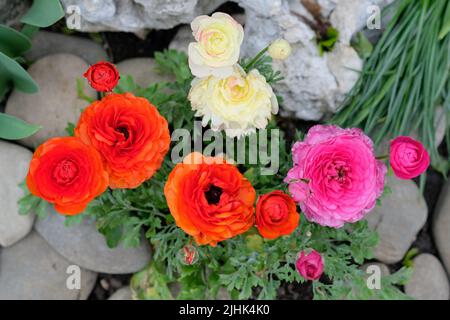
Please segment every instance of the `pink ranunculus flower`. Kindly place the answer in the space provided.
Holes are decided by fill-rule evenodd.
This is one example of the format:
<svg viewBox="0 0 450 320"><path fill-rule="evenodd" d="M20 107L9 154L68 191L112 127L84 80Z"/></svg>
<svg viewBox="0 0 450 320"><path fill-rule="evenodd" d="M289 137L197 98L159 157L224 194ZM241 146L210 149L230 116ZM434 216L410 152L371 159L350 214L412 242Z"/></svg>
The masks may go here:
<svg viewBox="0 0 450 320"><path fill-rule="evenodd" d="M374 154L373 144L370 138L359 129L344 129L334 126L317 125L311 128L303 142L297 142L292 149L294 166L288 173L285 182L289 184L289 190L294 200L298 202L307 219L324 226L339 228L346 223L353 223L359 221L375 207L376 201L381 195L383 191L387 169L383 162L377 160Z"/></svg>
<svg viewBox="0 0 450 320"><path fill-rule="evenodd" d="M428 152L420 142L406 136L400 136L391 141L390 148L390 163L395 175L399 178L404 179L411 179L417 177L427 170L430 163L430 158Z"/></svg>
<svg viewBox="0 0 450 320"><path fill-rule="evenodd" d="M313 250L308 254L302 251L296 262L296 267L301 276L307 280L318 280L321 276L323 272L324 266L323 259L321 255L317 251Z"/></svg>

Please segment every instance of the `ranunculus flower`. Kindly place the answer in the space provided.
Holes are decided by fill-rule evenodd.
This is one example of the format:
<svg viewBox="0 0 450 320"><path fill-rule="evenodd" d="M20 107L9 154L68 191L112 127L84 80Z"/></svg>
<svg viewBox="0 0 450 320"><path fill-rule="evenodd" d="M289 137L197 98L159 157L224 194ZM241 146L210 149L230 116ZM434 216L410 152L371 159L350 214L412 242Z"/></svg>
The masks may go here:
<svg viewBox="0 0 450 320"><path fill-rule="evenodd" d="M196 42L190 43L188 48L189 64L192 74L197 77L205 77L211 75L218 77L226 77L232 74L234 65L239 61L240 49L244 36L243 27L227 14L218 12L210 17L203 15L196 18L192 21L191 26Z"/></svg>
<svg viewBox="0 0 450 320"><path fill-rule="evenodd" d="M323 272L324 265L322 257L317 251L313 250L307 254L303 251L301 252L296 264L297 269L301 276L307 280L318 280L321 276Z"/></svg>
<svg viewBox="0 0 450 320"><path fill-rule="evenodd" d="M411 179L420 175L426 171L430 163L430 158L428 152L420 142L406 136L400 136L391 141L390 148L390 163L395 175L399 178L404 179Z"/></svg>
<svg viewBox="0 0 450 320"><path fill-rule="evenodd" d="M74 134L85 143L93 146L104 158L106 169L109 175L111 188L135 188L147 180L159 169L170 146L170 135L166 119L160 115L156 108L145 99L136 97L129 93L121 94L110 93L100 101L94 102L83 111Z"/></svg>
<svg viewBox="0 0 450 320"><path fill-rule="evenodd" d="M88 81L92 88L98 91L103 92L108 92L112 91L117 84L120 78L119 73L114 64L107 62L98 62L90 67L83 75Z"/></svg>
<svg viewBox="0 0 450 320"><path fill-rule="evenodd" d="M291 47L289 43L289 42L284 39L277 39L269 46L268 51L268 52L272 59L277 60L283 60L287 59L290 55L292 51Z"/></svg>
<svg viewBox="0 0 450 320"><path fill-rule="evenodd" d="M297 208L295 203L290 196L281 191L276 190L267 194L260 196L257 203L256 212L256 225L259 232L264 238L271 239L275 239L281 236L291 234L296 228L299 222L300 216L297 212Z"/></svg>
<svg viewBox="0 0 450 320"><path fill-rule="evenodd" d="M54 204L55 209L60 213L66 215L74 215L82 212L91 201L105 191L108 185L108 175L104 169L101 157L95 149L82 143L79 139L72 137L66 137L64 138L53 138L44 143L37 148L30 163L29 170L26 181L28 188L32 194L45 200L50 203Z"/></svg>
<svg viewBox="0 0 450 320"><path fill-rule="evenodd" d="M204 127L211 121L211 128L216 131L225 130L228 137L238 137L249 134L256 131L256 129L264 129L267 125L271 115L278 113L278 103L275 95L271 87L263 76L255 69L246 74L239 66L236 66L232 75L224 79L217 78L212 76L201 79L194 79L189 95L189 100L191 101L192 109L196 111L196 116L203 116L202 123Z"/></svg>
<svg viewBox="0 0 450 320"><path fill-rule="evenodd" d="M297 142L292 148L294 166L288 173L285 182L289 183L289 191L299 204L307 219L325 226L340 228L346 223L352 223L360 220L375 207L377 198L381 196L384 189L384 183L387 169L383 162L376 160L371 139L364 134L360 129L344 129L334 126L317 125L310 129L303 142Z"/></svg>
<svg viewBox="0 0 450 320"><path fill-rule="evenodd" d="M221 158L205 157L198 153L192 153L186 157L182 163L177 164L169 176L164 189L164 193L171 213L178 227L194 238L198 245L210 245L215 246L218 242L228 239L245 232L254 225L254 205L256 194L250 183L238 170L235 166L227 163Z"/></svg>

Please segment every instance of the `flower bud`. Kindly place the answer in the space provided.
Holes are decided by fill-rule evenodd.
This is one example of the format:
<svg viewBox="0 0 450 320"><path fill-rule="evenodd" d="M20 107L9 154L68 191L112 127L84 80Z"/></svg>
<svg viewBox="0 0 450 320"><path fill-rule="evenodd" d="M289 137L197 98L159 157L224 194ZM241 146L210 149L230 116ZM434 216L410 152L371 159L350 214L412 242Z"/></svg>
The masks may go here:
<svg viewBox="0 0 450 320"><path fill-rule="evenodd" d="M289 42L284 39L277 39L269 46L268 51L269 55L275 60L283 60L287 59L290 55L292 51L292 49L289 43Z"/></svg>

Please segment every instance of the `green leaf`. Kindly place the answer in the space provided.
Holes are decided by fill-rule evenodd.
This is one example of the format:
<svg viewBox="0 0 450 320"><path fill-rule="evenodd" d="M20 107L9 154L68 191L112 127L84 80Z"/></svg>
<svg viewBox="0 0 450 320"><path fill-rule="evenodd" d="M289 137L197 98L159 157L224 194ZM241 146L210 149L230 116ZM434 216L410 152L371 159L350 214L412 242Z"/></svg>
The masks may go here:
<svg viewBox="0 0 450 320"><path fill-rule="evenodd" d="M0 52L2 52L6 55L12 58L19 56L31 48L31 42L28 37L21 33L9 27L4 25L0 25L0 39L3 39L0 42Z"/></svg>
<svg viewBox="0 0 450 320"><path fill-rule="evenodd" d="M10 140L16 140L25 138L30 136L36 133L41 127L37 125L29 124L22 120L7 114L0 113L0 138Z"/></svg>
<svg viewBox="0 0 450 320"><path fill-rule="evenodd" d="M7 90L12 84L19 90L26 93L36 93L38 90L38 86L28 73L18 63L1 52L0 53L0 74L2 75L0 78L0 99L1 101Z"/></svg>
<svg viewBox="0 0 450 320"><path fill-rule="evenodd" d="M32 6L26 14L22 18L20 22L43 28L47 27L53 24L59 20L64 16L64 11L59 0L34 0Z"/></svg>
<svg viewBox="0 0 450 320"><path fill-rule="evenodd" d="M363 32L358 32L356 36L352 41L352 45L353 47L357 52L359 56L363 59L367 59L372 54L373 50L373 46L364 34Z"/></svg>
<svg viewBox="0 0 450 320"><path fill-rule="evenodd" d="M443 40L447 35L450 31L450 1L447 5L446 13L445 13L443 21L443 25L439 33L439 40Z"/></svg>

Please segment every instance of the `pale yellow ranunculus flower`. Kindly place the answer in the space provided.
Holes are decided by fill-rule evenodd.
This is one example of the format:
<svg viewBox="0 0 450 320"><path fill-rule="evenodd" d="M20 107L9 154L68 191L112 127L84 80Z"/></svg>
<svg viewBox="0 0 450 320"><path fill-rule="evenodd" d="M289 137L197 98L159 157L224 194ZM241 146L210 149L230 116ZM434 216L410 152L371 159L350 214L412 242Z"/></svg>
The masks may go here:
<svg viewBox="0 0 450 320"><path fill-rule="evenodd" d="M284 60L288 58L292 51L291 47L288 41L287 41L283 39L277 39L269 46L268 51L269 55L275 60Z"/></svg>
<svg viewBox="0 0 450 320"><path fill-rule="evenodd" d="M244 32L242 26L238 23L228 14L217 12L210 17L205 15L195 18L191 24L192 31L196 41L189 44L188 50L189 64L192 74L197 77L205 77L212 75L219 77L227 77L233 73L233 65L237 63L240 55L240 49L244 36Z"/></svg>
<svg viewBox="0 0 450 320"><path fill-rule="evenodd" d="M246 74L239 65L235 65L232 74L226 78L220 78L212 76L194 79L189 95L189 99L196 116L202 116L202 125L206 126L209 122L212 129L217 131L224 130L229 137L240 137L256 131L256 129L263 129L267 126L272 114L278 113L278 103L275 95L271 87L263 76L255 69Z"/></svg>

